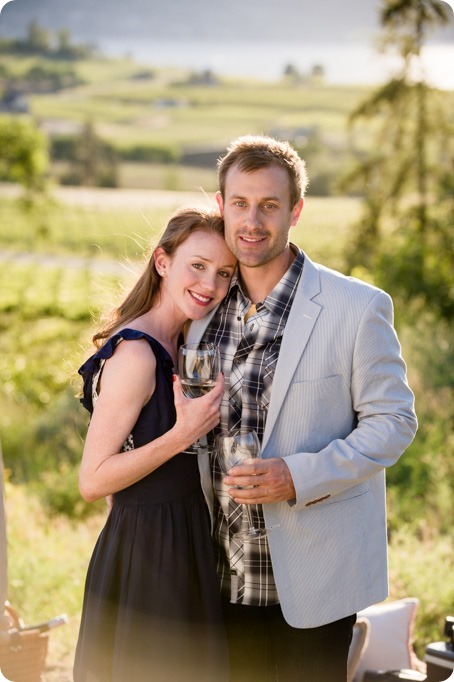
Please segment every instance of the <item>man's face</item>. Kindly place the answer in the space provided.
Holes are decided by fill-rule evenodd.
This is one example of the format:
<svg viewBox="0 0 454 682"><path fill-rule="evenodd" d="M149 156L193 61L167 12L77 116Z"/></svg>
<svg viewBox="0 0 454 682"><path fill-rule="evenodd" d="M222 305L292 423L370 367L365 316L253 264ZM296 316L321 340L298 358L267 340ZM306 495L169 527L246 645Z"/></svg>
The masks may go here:
<svg viewBox="0 0 454 682"><path fill-rule="evenodd" d="M295 207L291 207L288 176L286 170L278 166L271 166L252 172L240 171L236 165L231 167L226 176L224 200L218 192L217 200L225 222L225 237L228 247L244 267L258 267L273 261L284 253L287 247L290 227L296 225L303 205L302 198Z"/></svg>

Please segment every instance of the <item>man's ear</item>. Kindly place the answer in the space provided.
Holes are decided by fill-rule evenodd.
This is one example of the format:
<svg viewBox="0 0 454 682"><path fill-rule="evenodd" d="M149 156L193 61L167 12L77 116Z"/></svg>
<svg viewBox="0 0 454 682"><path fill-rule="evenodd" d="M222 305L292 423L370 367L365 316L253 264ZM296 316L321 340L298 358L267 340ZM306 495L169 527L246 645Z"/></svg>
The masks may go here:
<svg viewBox="0 0 454 682"><path fill-rule="evenodd" d="M294 207L292 211L291 224L292 227L296 225L298 221L304 205L304 200L305 199L301 198L300 199Z"/></svg>
<svg viewBox="0 0 454 682"><path fill-rule="evenodd" d="M220 191L217 191L215 196L221 215L223 215L224 207L224 202Z"/></svg>

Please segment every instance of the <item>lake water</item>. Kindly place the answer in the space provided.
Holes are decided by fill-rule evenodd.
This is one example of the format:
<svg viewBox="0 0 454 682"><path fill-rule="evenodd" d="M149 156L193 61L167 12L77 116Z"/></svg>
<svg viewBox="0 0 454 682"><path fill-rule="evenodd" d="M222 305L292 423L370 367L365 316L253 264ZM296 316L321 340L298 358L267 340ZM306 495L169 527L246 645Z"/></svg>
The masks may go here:
<svg viewBox="0 0 454 682"><path fill-rule="evenodd" d="M287 64L291 63L303 74L309 73L314 65L319 64L324 67L326 83L335 84L355 84L373 85L384 82L395 72L400 62L396 56L382 55L371 46L358 44L329 44L301 42L264 42L187 40L150 40L117 40L99 41L101 50L116 56L128 54L141 63L161 67L183 67L197 70L210 69L219 75L230 76L254 77L269 81L279 79ZM454 89L454 44L434 44L423 47L423 62L426 80L432 85L444 89Z"/></svg>

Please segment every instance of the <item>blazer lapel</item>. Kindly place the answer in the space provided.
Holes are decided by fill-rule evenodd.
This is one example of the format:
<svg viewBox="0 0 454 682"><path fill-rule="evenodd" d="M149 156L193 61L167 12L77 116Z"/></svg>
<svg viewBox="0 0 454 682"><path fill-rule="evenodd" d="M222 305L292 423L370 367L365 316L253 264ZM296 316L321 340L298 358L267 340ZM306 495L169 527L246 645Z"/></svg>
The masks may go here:
<svg viewBox="0 0 454 682"><path fill-rule="evenodd" d="M282 341L273 381L268 412L262 446L264 452L297 366L300 360L322 307L311 300L320 293L320 279L319 270L306 255L303 270L283 335Z"/></svg>

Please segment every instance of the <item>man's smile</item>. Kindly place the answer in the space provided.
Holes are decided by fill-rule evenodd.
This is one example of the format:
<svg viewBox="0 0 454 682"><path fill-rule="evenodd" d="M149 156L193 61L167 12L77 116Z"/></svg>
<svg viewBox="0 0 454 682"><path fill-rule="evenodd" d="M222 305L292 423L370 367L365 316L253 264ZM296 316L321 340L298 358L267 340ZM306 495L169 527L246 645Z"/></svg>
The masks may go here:
<svg viewBox="0 0 454 682"><path fill-rule="evenodd" d="M239 239L247 243L249 243L253 244L258 243L266 239L266 237L265 236L259 237L251 237L243 235L239 235Z"/></svg>

